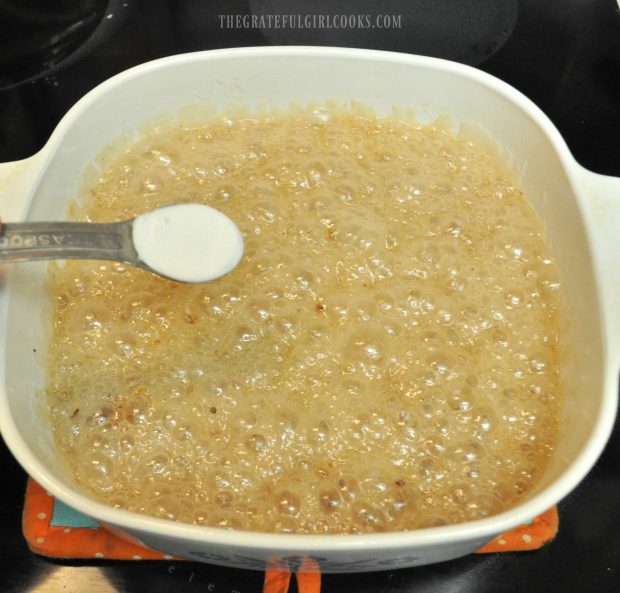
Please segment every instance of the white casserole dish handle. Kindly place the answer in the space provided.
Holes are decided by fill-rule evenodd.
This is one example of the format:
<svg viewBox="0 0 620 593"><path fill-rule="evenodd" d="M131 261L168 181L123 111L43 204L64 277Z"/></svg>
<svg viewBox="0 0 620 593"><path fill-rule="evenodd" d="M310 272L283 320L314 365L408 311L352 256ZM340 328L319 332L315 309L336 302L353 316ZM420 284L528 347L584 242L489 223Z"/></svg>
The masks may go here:
<svg viewBox="0 0 620 593"><path fill-rule="evenodd" d="M591 235L597 263L599 267L599 280L602 291L602 302L605 318L605 329L610 358L616 370L620 367L620 177L607 176L594 173L579 166L579 181L583 194L587 201L587 213L591 227Z"/></svg>
<svg viewBox="0 0 620 593"><path fill-rule="evenodd" d="M0 220L7 222L18 222L23 220L30 196L37 178L40 173L40 165L43 159L43 150L26 159L12 162L0 163Z"/></svg>

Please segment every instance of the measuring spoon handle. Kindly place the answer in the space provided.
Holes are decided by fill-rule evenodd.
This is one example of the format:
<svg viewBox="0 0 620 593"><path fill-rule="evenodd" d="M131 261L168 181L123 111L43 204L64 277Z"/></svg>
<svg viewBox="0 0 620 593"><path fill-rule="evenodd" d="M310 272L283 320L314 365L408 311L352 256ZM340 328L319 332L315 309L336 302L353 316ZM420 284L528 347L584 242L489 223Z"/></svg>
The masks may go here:
<svg viewBox="0 0 620 593"><path fill-rule="evenodd" d="M132 239L132 229L133 219L115 223L47 222L0 223L0 262L15 262L33 260L64 259L98 259L122 261L136 265L139 261Z"/></svg>

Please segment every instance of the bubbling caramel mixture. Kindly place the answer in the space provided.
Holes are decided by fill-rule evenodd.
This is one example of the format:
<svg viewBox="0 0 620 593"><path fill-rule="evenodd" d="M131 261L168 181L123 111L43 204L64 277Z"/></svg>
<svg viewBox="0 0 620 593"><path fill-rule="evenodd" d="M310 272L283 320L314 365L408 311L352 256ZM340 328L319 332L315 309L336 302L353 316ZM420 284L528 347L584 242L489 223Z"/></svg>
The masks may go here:
<svg viewBox="0 0 620 593"><path fill-rule="evenodd" d="M539 222L510 172L471 144L437 128L345 110L319 108L267 117L223 118L203 126L161 128L142 138L104 170L74 217L104 222L124 219L163 205L191 201L215 206L236 221L246 239L244 260L229 276L206 284L183 285L116 263L72 262L51 269L50 290L56 307L49 354L47 393L56 442L80 485L98 500L132 511L185 522L258 531L310 533L358 533L421 528L487 517L515 504L538 480L553 449L559 406L557 273Z"/></svg>

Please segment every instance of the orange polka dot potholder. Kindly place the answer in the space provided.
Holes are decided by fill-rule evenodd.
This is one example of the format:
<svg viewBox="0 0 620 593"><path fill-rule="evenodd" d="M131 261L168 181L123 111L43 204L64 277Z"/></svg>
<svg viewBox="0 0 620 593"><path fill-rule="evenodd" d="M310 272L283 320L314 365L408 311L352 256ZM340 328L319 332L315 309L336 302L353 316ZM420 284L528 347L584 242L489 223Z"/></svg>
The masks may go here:
<svg viewBox="0 0 620 593"><path fill-rule="evenodd" d="M50 495L34 480L28 479L22 523L24 534L29 547L35 553L52 558L136 560L149 559L157 560L172 559L171 556L126 542L100 526L91 519L63 504Z"/></svg>
<svg viewBox="0 0 620 593"><path fill-rule="evenodd" d="M150 559L154 560L173 559L169 555L128 543L100 526L91 519L65 505L50 495L34 480L30 479L27 486L23 517L23 531L29 547L34 552L44 556L56 558L134 560ZM540 548L554 538L558 529L558 513L555 507L535 518L528 524L520 526L496 538L480 549L478 553L529 551ZM273 579L266 578L266 582L289 583L286 579L274 575Z"/></svg>
<svg viewBox="0 0 620 593"><path fill-rule="evenodd" d="M531 522L517 527L497 537L476 552L479 553L487 553L517 551L528 551L535 550L542 547L554 539L557 533L559 525L559 519L557 509L555 506L544 513L534 518Z"/></svg>

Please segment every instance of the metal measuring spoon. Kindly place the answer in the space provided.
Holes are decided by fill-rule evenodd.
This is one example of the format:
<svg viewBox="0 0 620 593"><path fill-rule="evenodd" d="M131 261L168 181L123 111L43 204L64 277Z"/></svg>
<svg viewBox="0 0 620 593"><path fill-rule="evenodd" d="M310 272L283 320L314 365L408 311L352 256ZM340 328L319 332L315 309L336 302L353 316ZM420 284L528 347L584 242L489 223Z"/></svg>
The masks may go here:
<svg viewBox="0 0 620 593"><path fill-rule="evenodd" d="M132 219L114 223L46 222L0 223L0 263L58 259L91 259L119 261L133 265L172 280L183 282L204 282L225 275L237 266L243 253L243 241L241 233L233 221L218 210L200 204L180 204L156 209Z"/></svg>

